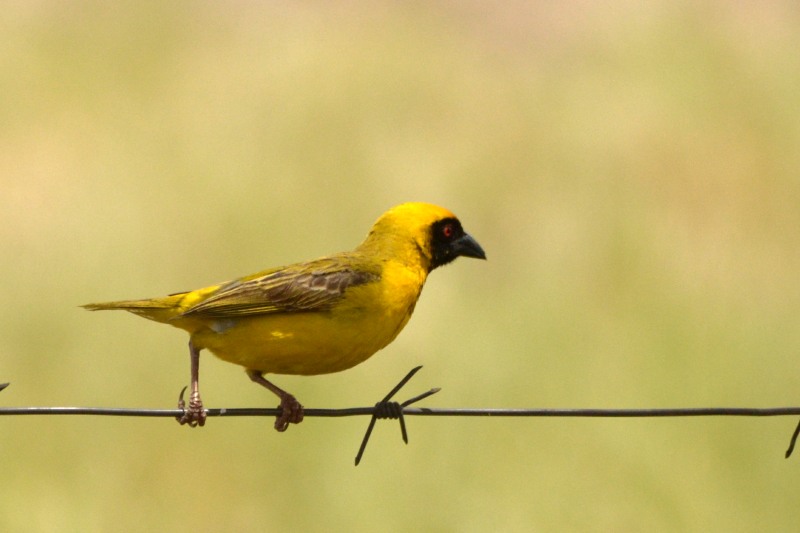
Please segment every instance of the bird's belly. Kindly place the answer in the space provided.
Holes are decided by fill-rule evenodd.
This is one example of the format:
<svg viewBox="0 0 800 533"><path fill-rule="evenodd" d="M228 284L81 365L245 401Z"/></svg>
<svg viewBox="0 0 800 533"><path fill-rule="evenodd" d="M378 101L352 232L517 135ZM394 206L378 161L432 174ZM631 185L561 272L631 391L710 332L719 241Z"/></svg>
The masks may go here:
<svg viewBox="0 0 800 533"><path fill-rule="evenodd" d="M192 333L192 342L199 348L206 348L221 359L255 370L267 373L312 375L336 372L347 369L362 362L392 341L408 320L410 311L398 315L377 317L372 314L353 312L345 315L325 313L304 313L258 316L220 320Z"/></svg>

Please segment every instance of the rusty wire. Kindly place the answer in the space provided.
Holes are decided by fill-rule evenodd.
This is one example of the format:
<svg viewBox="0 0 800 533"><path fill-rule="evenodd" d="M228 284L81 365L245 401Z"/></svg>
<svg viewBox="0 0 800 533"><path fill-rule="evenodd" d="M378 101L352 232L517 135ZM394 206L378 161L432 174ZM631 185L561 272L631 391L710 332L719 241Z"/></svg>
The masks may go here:
<svg viewBox="0 0 800 533"><path fill-rule="evenodd" d="M370 407L334 408L304 408L304 417L329 417L372 416L356 456L355 464L359 465L374 427L378 419L399 419L403 441L409 443L404 416L527 417L644 418L729 416L750 417L800 416L800 407L769 407L763 408L729 407L647 408L626 409L612 408L452 408L410 407L415 403L437 393L440 389L434 388L403 402L390 401L393 397L422 367L413 368L381 401ZM180 418L184 411L180 409L116 408L95 407L0 407L0 415L72 415ZM205 410L208 417L277 416L282 412L279 408L210 408ZM800 432L800 422L792 435L785 457L789 457L793 451ZM0 392L10 384L4 382L0 387Z"/></svg>

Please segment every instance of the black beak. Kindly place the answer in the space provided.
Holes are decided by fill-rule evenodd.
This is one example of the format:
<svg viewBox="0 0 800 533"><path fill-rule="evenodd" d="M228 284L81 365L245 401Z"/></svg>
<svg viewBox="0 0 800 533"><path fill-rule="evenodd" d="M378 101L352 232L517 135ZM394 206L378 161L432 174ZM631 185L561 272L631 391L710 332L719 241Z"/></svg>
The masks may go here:
<svg viewBox="0 0 800 533"><path fill-rule="evenodd" d="M468 234L464 233L465 234L451 243L451 249L454 256L462 256L476 258L485 260L486 256L484 251L477 241Z"/></svg>

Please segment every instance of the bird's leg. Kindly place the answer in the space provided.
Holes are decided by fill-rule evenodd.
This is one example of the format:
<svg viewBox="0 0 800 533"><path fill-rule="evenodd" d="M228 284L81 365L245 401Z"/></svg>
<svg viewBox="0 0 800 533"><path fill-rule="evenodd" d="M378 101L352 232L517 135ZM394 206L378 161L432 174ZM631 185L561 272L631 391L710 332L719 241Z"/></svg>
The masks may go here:
<svg viewBox="0 0 800 533"><path fill-rule="evenodd" d="M297 400L294 396L281 389L264 378L261 372L254 370L248 369L247 373L252 381L263 386L278 396L281 401L279 407L282 411L281 415L277 417L274 426L277 431L282 432L286 430L290 423L299 423L303 420L304 414L303 406Z"/></svg>
<svg viewBox="0 0 800 533"><path fill-rule="evenodd" d="M207 417L199 392L199 362L200 350L195 347L191 341L189 342L191 375L189 404L187 410L183 397L184 389L181 393L178 405L179 409L183 410L183 414L176 418L182 425L187 424L191 427L203 426Z"/></svg>

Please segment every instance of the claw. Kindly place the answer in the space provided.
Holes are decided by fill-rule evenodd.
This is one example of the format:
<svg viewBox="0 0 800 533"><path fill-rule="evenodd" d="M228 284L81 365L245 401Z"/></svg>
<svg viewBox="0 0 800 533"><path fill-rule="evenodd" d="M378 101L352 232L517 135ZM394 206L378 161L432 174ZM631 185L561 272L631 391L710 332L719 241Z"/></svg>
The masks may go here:
<svg viewBox="0 0 800 533"><path fill-rule="evenodd" d="M281 397L281 402L278 408L282 410L282 414L277 417L274 426L275 429L280 432L285 432L291 422L295 424L302 422L304 415L304 408L294 396L290 394L286 394Z"/></svg>
<svg viewBox="0 0 800 533"><path fill-rule="evenodd" d="M281 402L278 407L282 412L276 419L274 427L277 431L282 432L286 431L291 423L296 424L301 422L304 417L304 411L303 407L294 396L281 389L264 378L261 372L256 370L248 369L247 374L252 381L268 389L280 398Z"/></svg>
<svg viewBox="0 0 800 533"><path fill-rule="evenodd" d="M187 425L190 427L204 426L207 416L206 412L203 406L202 401L198 392L192 392L190 395L188 410L186 406L184 399L185 392L188 387L184 387L179 395L178 408L184 412L181 416L176 416L176 420L182 425Z"/></svg>

